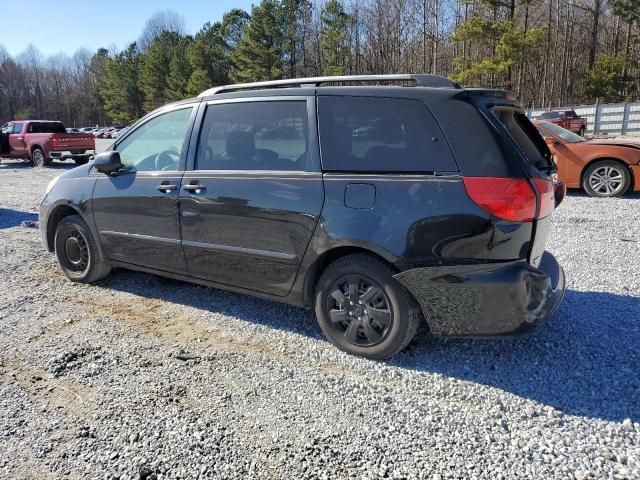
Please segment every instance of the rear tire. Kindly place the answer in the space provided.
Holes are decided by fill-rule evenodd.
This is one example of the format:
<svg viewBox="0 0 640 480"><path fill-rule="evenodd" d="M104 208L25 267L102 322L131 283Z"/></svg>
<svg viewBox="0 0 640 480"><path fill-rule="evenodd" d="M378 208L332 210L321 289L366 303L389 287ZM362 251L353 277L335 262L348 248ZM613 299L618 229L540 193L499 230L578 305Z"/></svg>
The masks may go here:
<svg viewBox="0 0 640 480"><path fill-rule="evenodd" d="M631 180L630 174L626 166L619 162L614 160L602 160L591 164L585 171L583 175L583 188L589 196L596 197L615 197L623 195L629 188Z"/></svg>
<svg viewBox="0 0 640 480"><path fill-rule="evenodd" d="M419 306L413 297L393 278L394 270L386 263L372 256L364 254L355 254L340 258L329 265L322 274L316 287L315 304L315 312L322 331L330 342L345 352L377 360L387 359L405 348L415 336L422 315Z"/></svg>
<svg viewBox="0 0 640 480"><path fill-rule="evenodd" d="M74 162L78 165L84 165L89 162L89 158L74 158Z"/></svg>
<svg viewBox="0 0 640 480"><path fill-rule="evenodd" d="M31 161L34 167L40 168L49 165L50 161L46 158L42 149L38 147L33 149L31 157Z"/></svg>
<svg viewBox="0 0 640 480"><path fill-rule="evenodd" d="M62 219L56 228L54 240L55 252L60 267L69 280L76 282L89 283L102 279L110 273L111 268L85 222L79 215L71 215Z"/></svg>

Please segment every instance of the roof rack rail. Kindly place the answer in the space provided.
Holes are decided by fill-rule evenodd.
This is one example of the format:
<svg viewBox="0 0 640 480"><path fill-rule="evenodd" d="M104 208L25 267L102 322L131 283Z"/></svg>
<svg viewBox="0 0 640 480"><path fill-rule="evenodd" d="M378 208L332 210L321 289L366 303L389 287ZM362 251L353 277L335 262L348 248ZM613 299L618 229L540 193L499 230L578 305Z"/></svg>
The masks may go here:
<svg viewBox="0 0 640 480"><path fill-rule="evenodd" d="M318 87L323 84L332 83L374 83L387 82L410 81L414 82L418 86L436 88L452 88L459 89L461 88L459 84L445 77L436 75L424 74L390 74L386 75L366 75L332 76L299 78L257 82L219 86L204 91L197 96L202 97L206 97L212 95L236 91L272 88L301 87Z"/></svg>

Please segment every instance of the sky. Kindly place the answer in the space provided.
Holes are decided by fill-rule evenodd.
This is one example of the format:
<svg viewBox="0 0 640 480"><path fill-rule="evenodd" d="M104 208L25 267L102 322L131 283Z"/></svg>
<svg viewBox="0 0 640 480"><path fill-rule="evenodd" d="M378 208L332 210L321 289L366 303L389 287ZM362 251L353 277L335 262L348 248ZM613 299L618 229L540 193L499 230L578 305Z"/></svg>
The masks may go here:
<svg viewBox="0 0 640 480"><path fill-rule="evenodd" d="M214 22L220 20L225 12L233 8L241 8L249 12L255 0L112 0L101 2L81 2L77 0L27 0L26 3L9 3L0 10L0 43L14 56L24 51L30 43L46 56L62 53L71 55L77 50L84 47L94 51L101 47L109 48L114 45L120 50L139 37L147 20L154 12L171 8L185 18L188 33L196 33L206 21Z"/></svg>

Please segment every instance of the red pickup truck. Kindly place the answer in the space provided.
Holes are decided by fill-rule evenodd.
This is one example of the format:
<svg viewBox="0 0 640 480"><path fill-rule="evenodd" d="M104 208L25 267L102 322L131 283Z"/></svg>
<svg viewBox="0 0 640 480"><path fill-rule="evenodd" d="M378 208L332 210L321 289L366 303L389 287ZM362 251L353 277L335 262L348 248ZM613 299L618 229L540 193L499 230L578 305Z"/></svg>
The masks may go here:
<svg viewBox="0 0 640 480"><path fill-rule="evenodd" d="M0 141L0 156L15 158L29 158L35 167L47 166L53 159L65 160L71 158L78 164L85 164L95 152L95 139L93 135L88 133L67 133L65 128L61 122L38 120L27 120L23 121L12 121L2 126Z"/></svg>
<svg viewBox="0 0 640 480"><path fill-rule="evenodd" d="M587 128L587 119L583 117L579 117L575 111L571 110L557 110L546 112L538 116L538 119L556 124L565 129L584 137L585 132Z"/></svg>

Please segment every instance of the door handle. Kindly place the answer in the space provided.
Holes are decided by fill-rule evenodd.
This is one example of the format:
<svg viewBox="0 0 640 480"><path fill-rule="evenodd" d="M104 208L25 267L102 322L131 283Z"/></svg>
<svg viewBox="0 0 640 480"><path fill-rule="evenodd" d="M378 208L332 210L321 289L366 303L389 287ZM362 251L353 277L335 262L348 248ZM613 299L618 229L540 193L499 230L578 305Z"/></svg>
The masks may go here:
<svg viewBox="0 0 640 480"><path fill-rule="evenodd" d="M175 184L165 183L164 182L159 185L155 186L157 190L163 193L168 193L172 191L176 190L177 186Z"/></svg>
<svg viewBox="0 0 640 480"><path fill-rule="evenodd" d="M198 194L205 190L206 188L205 186L198 183L191 183L183 186L183 189L193 193Z"/></svg>

